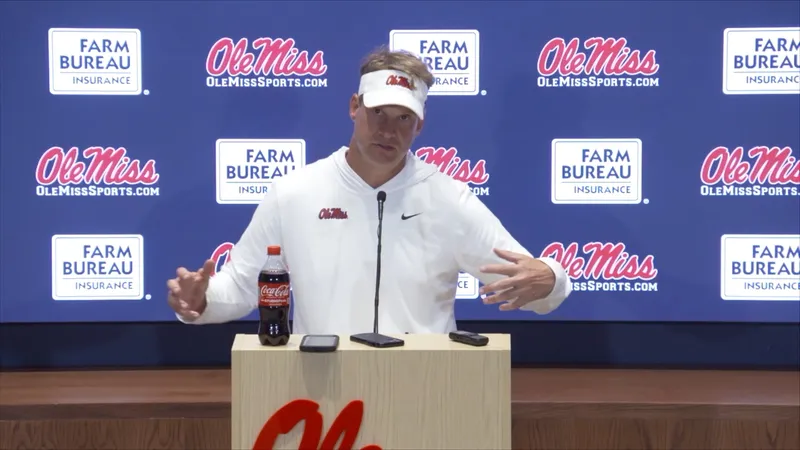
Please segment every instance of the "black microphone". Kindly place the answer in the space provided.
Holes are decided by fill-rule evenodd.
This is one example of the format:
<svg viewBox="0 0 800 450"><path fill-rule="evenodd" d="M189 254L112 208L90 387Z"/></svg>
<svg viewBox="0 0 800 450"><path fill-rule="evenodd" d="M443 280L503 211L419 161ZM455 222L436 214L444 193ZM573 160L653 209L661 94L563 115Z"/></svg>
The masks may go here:
<svg viewBox="0 0 800 450"><path fill-rule="evenodd" d="M379 334L379 329L378 325L379 319L379 294L381 270L382 227L384 203L386 199L386 192L380 191L377 196L378 206L378 230L376 280L376 285L374 305L374 324L372 333L362 333L351 335L349 340L359 343L378 348L386 348L391 347L404 346L404 340Z"/></svg>
<svg viewBox="0 0 800 450"><path fill-rule="evenodd" d="M383 191L379 191L377 195L378 207L378 228L377 235L378 239L377 244L377 256L376 279L376 285L374 303L374 321L373 332L377 334L379 329L378 325L379 309L379 293L381 270L381 260L382 238L382 224L384 204L386 197L386 193Z"/></svg>

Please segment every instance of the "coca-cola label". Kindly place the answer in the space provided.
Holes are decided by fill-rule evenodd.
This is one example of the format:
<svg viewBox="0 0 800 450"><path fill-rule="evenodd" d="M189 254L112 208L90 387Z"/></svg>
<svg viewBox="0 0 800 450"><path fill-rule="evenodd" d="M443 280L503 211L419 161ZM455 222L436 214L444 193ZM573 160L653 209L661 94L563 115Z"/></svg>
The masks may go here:
<svg viewBox="0 0 800 450"><path fill-rule="evenodd" d="M279 283L271 283L259 282L259 306L276 307L280 307L289 306L290 290L290 284L285 282Z"/></svg>
<svg viewBox="0 0 800 450"><path fill-rule="evenodd" d="M205 63L207 74L206 83L208 87L282 87L303 87L318 88L327 87L327 79L323 77L327 72L323 51L319 50L312 52L299 48L293 38L282 38L262 37L251 40L245 37L235 40L229 37L221 37L210 47Z"/></svg>
<svg viewBox="0 0 800 450"><path fill-rule="evenodd" d="M553 242L546 246L540 256L553 258L561 264L572 281L573 291L629 291L634 292L657 291L658 286L655 280L658 273L653 255L639 256L628 251L625 243L613 243L596 241L580 245L575 242L566 245L560 242Z"/></svg>
<svg viewBox="0 0 800 450"><path fill-rule="evenodd" d="M583 40L574 37L568 41L562 37L554 37L544 44L538 55L537 68L539 75L537 81L538 87L659 87L659 79L655 76L660 68L656 60L656 51L651 49L646 51L630 47L626 38L610 38L594 37Z"/></svg>
<svg viewBox="0 0 800 450"><path fill-rule="evenodd" d="M95 146L79 151L78 147L71 147L68 151L61 147L54 146L45 151L39 159L35 171L35 178L37 183L36 192L38 196L159 196L159 188L155 186L159 180L155 160L142 161L129 156L126 147L107 147Z"/></svg>
<svg viewBox="0 0 800 450"><path fill-rule="evenodd" d="M490 176L486 169L486 159L480 159L475 161L459 156L459 151L454 147L420 147L415 153L417 157L424 162L437 166L440 172L453 178L454 179L468 184L470 188L476 195L483 196L489 195L489 187L485 185L489 181Z"/></svg>
<svg viewBox="0 0 800 450"><path fill-rule="evenodd" d="M746 151L743 146L732 149L720 146L710 151L705 157L700 166L701 196L800 196L800 162L796 153L791 147L765 146L755 146Z"/></svg>

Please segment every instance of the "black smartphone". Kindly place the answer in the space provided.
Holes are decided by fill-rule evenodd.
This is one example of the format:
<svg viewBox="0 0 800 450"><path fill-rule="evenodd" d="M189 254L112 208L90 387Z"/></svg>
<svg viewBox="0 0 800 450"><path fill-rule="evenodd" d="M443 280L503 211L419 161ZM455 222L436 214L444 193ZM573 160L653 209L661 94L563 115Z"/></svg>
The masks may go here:
<svg viewBox="0 0 800 450"><path fill-rule="evenodd" d="M302 339L300 345L300 351L307 352L333 352L338 348L339 342L339 335L305 335Z"/></svg>
<svg viewBox="0 0 800 450"><path fill-rule="evenodd" d="M479 334L466 331L455 331L448 333L451 340L473 346L483 346L487 345L489 341L488 337Z"/></svg>
<svg viewBox="0 0 800 450"><path fill-rule="evenodd" d="M375 333L361 333L361 334L350 335L350 340L354 342L378 348L384 348L404 346L404 340Z"/></svg>

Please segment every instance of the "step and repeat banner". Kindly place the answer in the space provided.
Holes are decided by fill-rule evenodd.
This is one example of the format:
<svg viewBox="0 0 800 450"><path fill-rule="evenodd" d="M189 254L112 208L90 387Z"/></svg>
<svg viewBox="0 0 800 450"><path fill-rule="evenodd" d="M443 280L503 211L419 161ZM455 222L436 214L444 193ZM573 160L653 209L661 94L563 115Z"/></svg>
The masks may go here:
<svg viewBox="0 0 800 450"><path fill-rule="evenodd" d="M347 114L349 97L357 91L361 58L380 45L411 51L427 63L437 80L429 95L425 130L411 149L417 156L470 187L530 252L559 260L573 281L574 292L561 308L546 316L482 305L474 277L463 273L458 281L457 318L469 320L692 321L798 322L800 311L800 5L785 1L651 2L562 1L558 2L232 2L228 1L90 2L57 1L0 3L0 160L2 215L0 319L9 322L173 321L164 285L180 265L197 270L209 256L221 267L273 181L329 155L348 142L353 126Z"/></svg>

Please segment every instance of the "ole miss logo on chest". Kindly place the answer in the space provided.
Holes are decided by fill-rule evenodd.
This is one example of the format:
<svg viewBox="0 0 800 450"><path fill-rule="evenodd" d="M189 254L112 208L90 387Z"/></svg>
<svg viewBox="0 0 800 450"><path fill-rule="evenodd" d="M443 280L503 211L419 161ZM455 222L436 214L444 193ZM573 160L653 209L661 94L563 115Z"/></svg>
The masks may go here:
<svg viewBox="0 0 800 450"><path fill-rule="evenodd" d="M341 220L349 218L348 217L347 211L343 210L340 208L322 208L317 215L320 220L332 220L337 219Z"/></svg>

